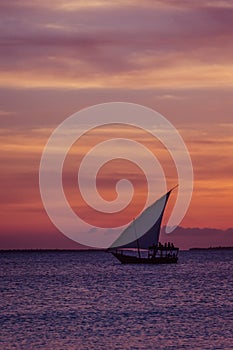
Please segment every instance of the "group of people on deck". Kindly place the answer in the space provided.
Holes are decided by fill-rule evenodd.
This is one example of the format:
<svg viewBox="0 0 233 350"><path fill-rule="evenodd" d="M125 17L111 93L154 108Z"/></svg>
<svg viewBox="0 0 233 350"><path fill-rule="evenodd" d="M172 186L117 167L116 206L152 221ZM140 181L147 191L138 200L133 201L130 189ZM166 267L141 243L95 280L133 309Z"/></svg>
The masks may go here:
<svg viewBox="0 0 233 350"><path fill-rule="evenodd" d="M158 244L153 244L151 248L150 246L150 249L157 249L161 250L162 249L167 250L174 249L174 244L169 242L164 244L164 245L159 242Z"/></svg>
<svg viewBox="0 0 233 350"><path fill-rule="evenodd" d="M169 242L164 244L164 245L159 242L158 244L154 244L150 247L149 248L148 254L148 258L154 258L157 256L169 258L175 258L177 248L174 247L174 244ZM164 251L165 255L163 253ZM157 254L158 252L158 256Z"/></svg>

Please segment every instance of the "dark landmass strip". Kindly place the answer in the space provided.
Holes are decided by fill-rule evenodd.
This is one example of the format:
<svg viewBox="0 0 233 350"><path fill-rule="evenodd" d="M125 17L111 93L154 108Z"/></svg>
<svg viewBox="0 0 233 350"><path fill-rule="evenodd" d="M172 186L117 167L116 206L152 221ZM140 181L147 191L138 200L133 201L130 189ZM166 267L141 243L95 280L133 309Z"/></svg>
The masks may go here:
<svg viewBox="0 0 233 350"><path fill-rule="evenodd" d="M45 252L45 253L52 252L50 253L57 252L83 252L81 253L90 252L99 252L106 251L106 249L4 249L6 250L2 249L1 248L0 253L9 252L13 252L11 253L18 252L38 252L42 253Z"/></svg>
<svg viewBox="0 0 233 350"><path fill-rule="evenodd" d="M198 250L232 250L233 248L233 247L229 246L230 247L226 246L221 246L217 247L212 247L204 248L198 247L200 248L196 247L198 248L190 248L189 251Z"/></svg>
<svg viewBox="0 0 233 350"><path fill-rule="evenodd" d="M0 253L10 252L14 253L15 252L27 252L31 253L31 252L35 253L37 252L44 253L42 252L48 253L65 252L63 253L70 252L79 252L83 253L90 252L105 252L108 250L106 249L98 249L91 248L89 249L0 249ZM217 247L206 247L208 248L199 247L189 248L188 251L211 250L233 250L233 246L219 246ZM184 249L184 250L181 249L181 251L187 251L187 250Z"/></svg>

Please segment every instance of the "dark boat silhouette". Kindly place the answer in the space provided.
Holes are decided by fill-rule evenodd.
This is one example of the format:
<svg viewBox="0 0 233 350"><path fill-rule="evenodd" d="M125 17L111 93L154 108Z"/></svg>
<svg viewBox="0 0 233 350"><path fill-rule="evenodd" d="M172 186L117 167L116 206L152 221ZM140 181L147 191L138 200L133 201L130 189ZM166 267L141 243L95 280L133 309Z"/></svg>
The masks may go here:
<svg viewBox="0 0 233 350"><path fill-rule="evenodd" d="M150 206L135 220L124 230L120 236L112 245L108 250L111 253L123 264L127 264L131 263L136 264L166 264L177 263L178 259L179 248L175 247L172 243L168 242L163 245L159 242L159 234L160 236L162 218L170 195L174 187Z"/></svg>

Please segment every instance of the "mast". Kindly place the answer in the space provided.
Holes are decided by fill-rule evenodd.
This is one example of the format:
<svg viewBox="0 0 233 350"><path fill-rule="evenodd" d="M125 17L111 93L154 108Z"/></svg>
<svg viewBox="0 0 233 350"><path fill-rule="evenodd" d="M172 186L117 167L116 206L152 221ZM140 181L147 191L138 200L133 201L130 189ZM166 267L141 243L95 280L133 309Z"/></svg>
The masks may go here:
<svg viewBox="0 0 233 350"><path fill-rule="evenodd" d="M133 223L136 239L138 254L139 259L141 257L140 250L139 241L137 237L136 229L134 224L135 218L133 219Z"/></svg>

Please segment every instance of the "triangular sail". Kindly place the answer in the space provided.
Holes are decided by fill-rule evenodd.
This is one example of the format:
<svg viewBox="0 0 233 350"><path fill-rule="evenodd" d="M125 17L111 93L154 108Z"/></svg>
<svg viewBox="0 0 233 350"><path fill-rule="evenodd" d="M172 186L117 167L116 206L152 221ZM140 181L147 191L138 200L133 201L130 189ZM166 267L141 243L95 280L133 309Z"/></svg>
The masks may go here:
<svg viewBox="0 0 233 350"><path fill-rule="evenodd" d="M169 197L172 190L170 190L149 207L137 218L124 230L118 239L114 241L110 248L138 248L138 244L141 249L147 249L150 245L158 243L162 219L165 208Z"/></svg>

